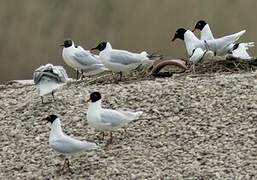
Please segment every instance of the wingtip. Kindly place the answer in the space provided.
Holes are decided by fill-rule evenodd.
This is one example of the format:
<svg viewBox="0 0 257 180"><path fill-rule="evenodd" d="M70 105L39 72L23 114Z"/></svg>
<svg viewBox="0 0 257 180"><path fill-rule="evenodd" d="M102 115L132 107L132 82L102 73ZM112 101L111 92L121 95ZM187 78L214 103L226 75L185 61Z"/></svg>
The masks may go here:
<svg viewBox="0 0 257 180"><path fill-rule="evenodd" d="M142 115L143 113L143 111L138 111L137 114L138 117Z"/></svg>

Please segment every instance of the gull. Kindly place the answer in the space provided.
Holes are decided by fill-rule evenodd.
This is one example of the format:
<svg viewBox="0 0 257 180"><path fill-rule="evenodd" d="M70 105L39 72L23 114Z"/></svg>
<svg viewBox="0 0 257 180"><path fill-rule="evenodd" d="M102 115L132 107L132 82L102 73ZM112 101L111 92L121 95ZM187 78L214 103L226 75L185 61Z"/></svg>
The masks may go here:
<svg viewBox="0 0 257 180"><path fill-rule="evenodd" d="M43 96L50 94L51 94L54 100L54 92L56 91L65 84L68 80L68 76L65 70L62 66L55 66L51 64L47 64L43 66L41 66L34 71L33 76L34 84L35 82L39 95L41 96L41 100L43 104L44 103L43 98Z"/></svg>
<svg viewBox="0 0 257 180"><path fill-rule="evenodd" d="M46 120L51 123L51 129L49 139L49 143L51 148L57 152L61 154L68 155L70 155L85 151L86 150L90 150L98 148L98 146L94 143L85 141L81 141L71 137L65 134L62 130L61 125L61 121L59 117L53 114L45 118L45 120ZM65 160L63 166L61 170L64 170L64 168L68 167L70 171L70 163L67 157Z"/></svg>
<svg viewBox="0 0 257 180"><path fill-rule="evenodd" d="M188 57L192 56L193 52L193 50L197 48L201 48L204 52L205 50L212 51L215 55L218 54L226 54L227 52L227 47L236 42L246 31L244 30L234 34L220 38L211 40L199 40L192 31L184 29L185 28L179 28L176 32L172 41L174 41L177 39L185 40L184 41L186 46L187 54L190 56Z"/></svg>
<svg viewBox="0 0 257 180"><path fill-rule="evenodd" d="M77 74L77 81L78 79L79 73L81 73L83 78L83 75L89 76L96 75L103 72L108 70L103 64L100 60L98 55L93 54L89 51L80 46L76 46L74 42L71 40L65 40L63 44L60 46L63 46L62 57L66 64L76 70Z"/></svg>
<svg viewBox="0 0 257 180"><path fill-rule="evenodd" d="M122 77L122 73L125 73L136 69L140 66L149 66L153 64L152 58L158 57L159 56L153 54L151 55L144 51L140 53L135 53L124 50L113 49L110 43L108 42L101 42L97 47L90 49L93 50L98 50L100 51L99 55L101 60L105 66L106 67L112 71L120 74L120 80Z"/></svg>
<svg viewBox="0 0 257 180"><path fill-rule="evenodd" d="M229 55L229 57L233 57L236 59L243 59L248 60L253 58L248 54L247 49L248 51L250 47L254 47L254 42L250 42L248 43L238 43L234 44L234 43L228 46L227 46L226 50ZM194 29L193 32L196 30L200 30L200 39L203 40L213 40L215 39L213 35L209 25L206 21L202 20L199 20L196 24Z"/></svg>
<svg viewBox="0 0 257 180"><path fill-rule="evenodd" d="M250 60L254 58L248 54L247 50L249 50L249 47L254 47L254 43L252 42L248 43L238 43L233 46L232 52L230 52L227 56L226 54L226 59L239 59Z"/></svg>
<svg viewBox="0 0 257 180"><path fill-rule="evenodd" d="M209 24L208 24L203 20L199 20L196 24L194 30L193 28L193 32L197 30L200 30L201 34L200 32L200 40L211 40L215 39L210 28Z"/></svg>
<svg viewBox="0 0 257 180"><path fill-rule="evenodd" d="M101 107L101 94L98 92L94 92L90 94L90 97L88 101L91 101L88 108L87 113L87 117L88 125L98 131L103 132L103 137L104 135L105 130L106 131L110 132L110 138L107 144L112 143L113 138L112 135L112 131L117 128L123 127L129 123L137 119L141 116L143 112L141 111L135 112L119 110L105 109Z"/></svg>

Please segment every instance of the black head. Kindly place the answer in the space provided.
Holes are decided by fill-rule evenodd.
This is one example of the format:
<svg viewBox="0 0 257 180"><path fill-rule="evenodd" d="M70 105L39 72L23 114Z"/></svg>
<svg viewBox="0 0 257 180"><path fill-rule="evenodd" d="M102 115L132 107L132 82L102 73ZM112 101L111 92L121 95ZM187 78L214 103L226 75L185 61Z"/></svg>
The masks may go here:
<svg viewBox="0 0 257 180"><path fill-rule="evenodd" d="M46 118L44 119L47 120L49 122L53 123L58 117L56 115L52 114L53 115L50 115Z"/></svg>
<svg viewBox="0 0 257 180"><path fill-rule="evenodd" d="M199 30L201 31L205 26L207 23L203 20L199 20L196 24L194 29L193 32L198 29Z"/></svg>
<svg viewBox="0 0 257 180"><path fill-rule="evenodd" d="M98 92L94 92L90 94L90 99L88 99L92 102L95 102L101 99L101 94Z"/></svg>
<svg viewBox="0 0 257 180"><path fill-rule="evenodd" d="M69 39L67 40L66 40L62 43L64 44L59 45L64 47L67 48L73 45L73 41Z"/></svg>
<svg viewBox="0 0 257 180"><path fill-rule="evenodd" d="M187 30L183 28L179 28L175 33L174 37L173 37L172 41L176 41L174 40L178 39L184 40L184 34L185 34Z"/></svg>
<svg viewBox="0 0 257 180"><path fill-rule="evenodd" d="M102 51L106 48L107 44L107 42L100 42L102 43L98 44L98 46L94 48L90 49L93 50L97 50Z"/></svg>

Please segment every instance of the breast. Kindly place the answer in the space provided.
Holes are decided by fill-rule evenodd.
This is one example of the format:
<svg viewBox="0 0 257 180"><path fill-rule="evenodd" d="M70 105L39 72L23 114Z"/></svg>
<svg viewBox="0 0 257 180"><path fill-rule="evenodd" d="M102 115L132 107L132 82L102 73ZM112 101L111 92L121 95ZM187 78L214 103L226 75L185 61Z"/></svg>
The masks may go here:
<svg viewBox="0 0 257 180"><path fill-rule="evenodd" d="M76 69L76 66L72 59L71 60L70 55L69 53L65 48L62 53L62 56L65 63L69 66L75 69Z"/></svg>
<svg viewBox="0 0 257 180"><path fill-rule="evenodd" d="M98 117L97 113L87 113L87 119L88 125L92 128L93 128L98 131L102 132L103 131L107 131L111 130L111 126L110 126L107 124L102 123L100 118L100 114Z"/></svg>

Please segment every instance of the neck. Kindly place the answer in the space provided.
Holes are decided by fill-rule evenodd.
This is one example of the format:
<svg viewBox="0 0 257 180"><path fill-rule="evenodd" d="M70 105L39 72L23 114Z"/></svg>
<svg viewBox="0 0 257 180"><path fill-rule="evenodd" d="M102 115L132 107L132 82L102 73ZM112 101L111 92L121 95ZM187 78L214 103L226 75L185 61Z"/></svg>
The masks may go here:
<svg viewBox="0 0 257 180"><path fill-rule="evenodd" d="M207 23L201 31L201 39L204 40L209 40L214 39L213 35L210 28L208 24Z"/></svg>
<svg viewBox="0 0 257 180"><path fill-rule="evenodd" d="M193 49L195 49L196 42L197 44L200 40L196 37L194 33L189 30L187 30L184 36L184 39L188 55L191 56Z"/></svg>
<svg viewBox="0 0 257 180"><path fill-rule="evenodd" d="M184 35L184 38L185 42L194 41L198 41L199 40L192 31L189 30L188 29Z"/></svg>
<svg viewBox="0 0 257 180"><path fill-rule="evenodd" d="M60 119L58 118L52 123L51 127L51 131L50 136L53 135L60 134L64 133L62 131Z"/></svg>
<svg viewBox="0 0 257 180"><path fill-rule="evenodd" d="M101 109L101 99L97 101L92 103L92 101L89 105L88 110L96 110Z"/></svg>
<svg viewBox="0 0 257 180"><path fill-rule="evenodd" d="M108 51L112 50L112 47L110 43L108 42L107 42L105 50Z"/></svg>

